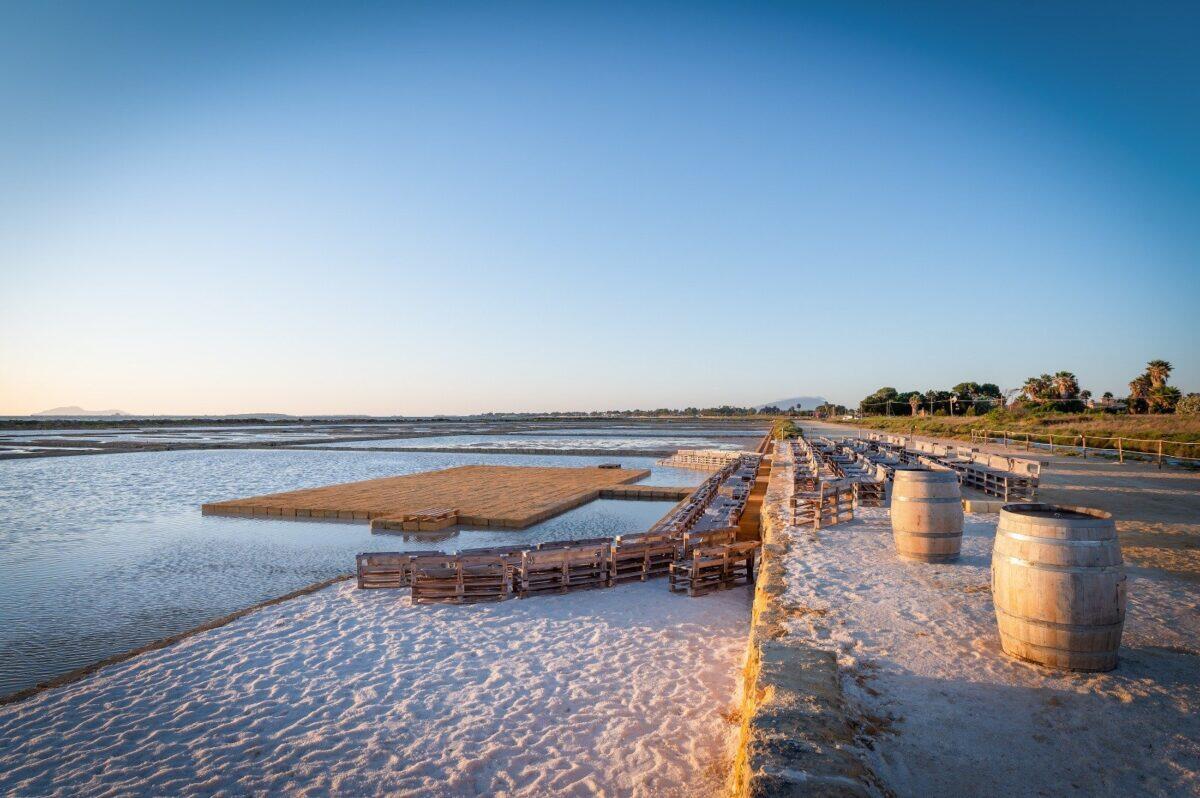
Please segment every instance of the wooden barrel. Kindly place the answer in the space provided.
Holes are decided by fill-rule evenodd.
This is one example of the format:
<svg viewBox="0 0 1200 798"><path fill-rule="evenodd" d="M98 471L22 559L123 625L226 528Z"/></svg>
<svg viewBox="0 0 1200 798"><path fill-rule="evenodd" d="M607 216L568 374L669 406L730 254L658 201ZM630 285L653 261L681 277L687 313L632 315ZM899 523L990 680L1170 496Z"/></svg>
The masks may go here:
<svg viewBox="0 0 1200 798"><path fill-rule="evenodd" d="M992 567L993 597L1003 650L1013 657L1053 667L1075 670L1101 671L1114 669L1125 617L1126 577L1114 523L1109 513L1093 509L1042 504L1009 504L1002 508L993 550Z"/></svg>
<svg viewBox="0 0 1200 798"><path fill-rule="evenodd" d="M947 562L955 559L960 555L964 520L959 481L955 472L896 468L894 476L890 514L896 548L901 558L923 562Z"/></svg>

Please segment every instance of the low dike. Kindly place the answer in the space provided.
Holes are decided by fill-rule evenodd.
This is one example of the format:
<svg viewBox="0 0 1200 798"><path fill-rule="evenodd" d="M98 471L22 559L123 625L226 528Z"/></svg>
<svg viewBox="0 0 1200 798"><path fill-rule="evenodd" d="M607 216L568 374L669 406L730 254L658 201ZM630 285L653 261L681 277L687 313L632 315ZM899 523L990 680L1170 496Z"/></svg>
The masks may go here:
<svg viewBox="0 0 1200 798"><path fill-rule="evenodd" d="M785 568L789 557L803 556L786 532L793 477L791 465L776 458L763 502L760 521L763 544L755 591L744 678L742 721L731 780L731 793L734 798L781 798L795 796L878 796L871 773L854 752L853 729L840 684L835 655L789 633L787 619L794 608L787 605Z"/></svg>

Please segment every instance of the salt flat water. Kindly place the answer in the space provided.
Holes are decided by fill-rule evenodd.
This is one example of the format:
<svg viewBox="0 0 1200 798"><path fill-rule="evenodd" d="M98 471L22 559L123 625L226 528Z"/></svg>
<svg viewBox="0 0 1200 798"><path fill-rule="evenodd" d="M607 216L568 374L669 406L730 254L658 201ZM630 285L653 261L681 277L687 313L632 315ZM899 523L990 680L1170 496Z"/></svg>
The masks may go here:
<svg viewBox="0 0 1200 798"><path fill-rule="evenodd" d="M732 450L753 448L758 439L743 437L726 437L647 436L641 435L619 436L614 433L603 435L588 435L544 433L507 433L509 434L460 435L396 438L340 443L335 442L306 444L311 447L344 446L355 448L405 448L450 447L465 449L484 448L583 450L609 449L615 451L693 448L726 449Z"/></svg>
<svg viewBox="0 0 1200 798"><path fill-rule="evenodd" d="M567 538L604 536L643 530L669 510L670 502L597 501L521 531L466 530L433 541L415 536L372 535L365 524L307 522L202 516L202 502L471 464L584 466L617 461L627 468L654 468L643 484L696 485L704 476L696 471L655 467L651 458L608 455L601 457L488 454L250 449L134 453L0 461L0 696L272 597L353 570L353 554L363 550L451 549Z"/></svg>

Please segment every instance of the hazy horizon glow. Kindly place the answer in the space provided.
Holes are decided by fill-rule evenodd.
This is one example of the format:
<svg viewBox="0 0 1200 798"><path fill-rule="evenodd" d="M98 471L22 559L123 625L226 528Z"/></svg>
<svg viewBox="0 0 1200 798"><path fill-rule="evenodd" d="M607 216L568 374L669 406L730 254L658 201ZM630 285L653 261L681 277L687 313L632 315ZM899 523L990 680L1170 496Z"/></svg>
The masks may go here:
<svg viewBox="0 0 1200 798"><path fill-rule="evenodd" d="M1029 374L1072 369L1087 389L1120 393L1151 357L1171 360L1183 390L1200 390L1200 50L1193 45L1200 14L1193 5L868 3L725 5L138 3L27 2L0 7L0 414L25 414L63 405L162 414L266 412L375 415L745 405L808 393L850 405L882 385L921 390L976 379L1015 388Z"/></svg>

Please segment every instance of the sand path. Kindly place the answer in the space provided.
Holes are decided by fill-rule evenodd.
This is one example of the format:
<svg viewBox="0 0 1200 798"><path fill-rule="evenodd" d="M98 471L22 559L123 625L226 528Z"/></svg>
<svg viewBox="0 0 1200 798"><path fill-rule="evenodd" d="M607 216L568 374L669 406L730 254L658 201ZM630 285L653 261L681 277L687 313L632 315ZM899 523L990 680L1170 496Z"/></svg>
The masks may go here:
<svg viewBox="0 0 1200 798"><path fill-rule="evenodd" d="M794 530L800 553L789 565L790 588L785 600L793 616L793 631L837 653L846 693L857 715L864 755L886 786L901 796L1200 795L1200 586L1153 569L1130 568L1129 605L1119 669L1107 674L1075 674L1044 669L1010 659L1000 651L990 591L990 557L997 516L968 515L962 559L951 565L908 564L896 558L886 509L864 509L855 521L817 532Z"/></svg>

